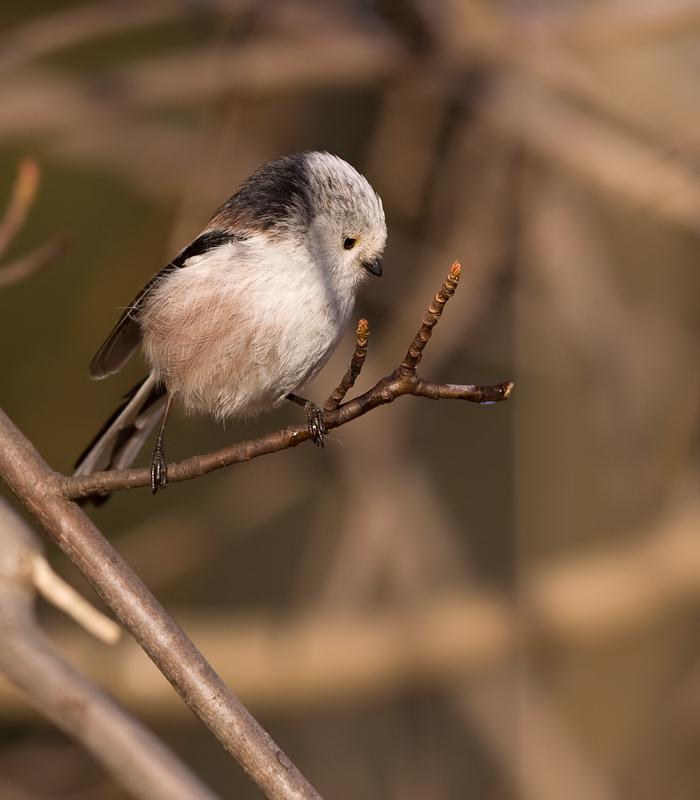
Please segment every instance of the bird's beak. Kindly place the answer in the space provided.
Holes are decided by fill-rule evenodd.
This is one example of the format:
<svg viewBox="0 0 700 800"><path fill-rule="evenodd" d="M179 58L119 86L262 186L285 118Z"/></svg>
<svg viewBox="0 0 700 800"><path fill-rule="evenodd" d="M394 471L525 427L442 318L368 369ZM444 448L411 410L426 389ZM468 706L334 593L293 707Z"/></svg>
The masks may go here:
<svg viewBox="0 0 700 800"><path fill-rule="evenodd" d="M371 261L367 261L363 262L362 266L369 272L374 275L378 277L382 277L382 266L381 262L378 258Z"/></svg>

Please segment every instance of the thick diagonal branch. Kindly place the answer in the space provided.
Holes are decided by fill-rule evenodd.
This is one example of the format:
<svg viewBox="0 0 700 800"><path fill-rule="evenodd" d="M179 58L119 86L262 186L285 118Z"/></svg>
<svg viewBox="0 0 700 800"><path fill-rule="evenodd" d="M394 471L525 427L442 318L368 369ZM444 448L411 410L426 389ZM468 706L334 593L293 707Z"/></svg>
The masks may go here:
<svg viewBox="0 0 700 800"><path fill-rule="evenodd" d="M226 686L199 651L77 505L64 499L58 488L59 476L50 469L33 447L4 413L0 410L0 476L53 540L76 566L191 708L246 771L270 800L319 800L319 795Z"/></svg>

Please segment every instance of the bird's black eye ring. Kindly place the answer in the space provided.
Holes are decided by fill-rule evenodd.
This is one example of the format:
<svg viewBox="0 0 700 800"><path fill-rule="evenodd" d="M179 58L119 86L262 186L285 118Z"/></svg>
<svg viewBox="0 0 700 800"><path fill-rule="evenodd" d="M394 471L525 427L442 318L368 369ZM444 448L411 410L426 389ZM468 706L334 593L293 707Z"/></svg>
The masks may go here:
<svg viewBox="0 0 700 800"><path fill-rule="evenodd" d="M351 250L357 243L358 239L355 237L348 237L344 239L343 246L345 250Z"/></svg>

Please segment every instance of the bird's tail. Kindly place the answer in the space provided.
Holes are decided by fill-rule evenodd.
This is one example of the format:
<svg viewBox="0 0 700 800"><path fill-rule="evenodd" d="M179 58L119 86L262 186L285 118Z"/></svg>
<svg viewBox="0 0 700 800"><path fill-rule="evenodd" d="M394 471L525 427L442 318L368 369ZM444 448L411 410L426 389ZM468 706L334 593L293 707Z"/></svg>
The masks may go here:
<svg viewBox="0 0 700 800"><path fill-rule="evenodd" d="M151 374L141 383L137 385L127 397L126 402L115 412L78 460L74 474L78 476L104 470L125 468L131 465L155 425L161 420L165 410L167 395L162 384Z"/></svg>

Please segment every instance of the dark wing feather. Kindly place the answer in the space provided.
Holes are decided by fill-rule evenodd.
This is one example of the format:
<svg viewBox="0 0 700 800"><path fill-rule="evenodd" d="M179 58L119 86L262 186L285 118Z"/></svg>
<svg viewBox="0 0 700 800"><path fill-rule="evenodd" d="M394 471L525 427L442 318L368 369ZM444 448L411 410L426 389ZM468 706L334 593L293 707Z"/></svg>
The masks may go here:
<svg viewBox="0 0 700 800"><path fill-rule="evenodd" d="M119 371L134 353L141 341L141 333L138 321L138 312L148 295L162 278L176 269L186 267L188 259L203 254L216 247L240 237L222 230L211 230L203 233L186 247L162 270L158 273L142 288L123 313L113 329L92 360L89 366L90 378L101 379Z"/></svg>
<svg viewBox="0 0 700 800"><path fill-rule="evenodd" d="M150 375L139 383L125 396L124 401L115 411L79 457L75 465L75 475L84 475L103 470L129 466L132 460L122 463L117 456L124 450L127 443L143 426L139 421L139 417L143 417L149 413L150 409L162 400L160 412L163 410L167 392L163 384L155 380L154 375Z"/></svg>
<svg viewBox="0 0 700 800"><path fill-rule="evenodd" d="M86 475L98 471L124 468L129 467L138 454L152 430L163 417L167 398L164 386L156 381L155 377L151 374L131 392L126 402L117 410L80 458L75 471L74 475ZM101 493L84 498L78 502L82 504L88 502L99 505L108 499L110 493Z"/></svg>
<svg viewBox="0 0 700 800"><path fill-rule="evenodd" d="M141 333L137 318L138 311L147 296L161 277L171 271L175 267L169 266L153 277L131 302L121 316L113 329L92 360L89 366L89 376L94 379L101 379L119 371L134 353L141 340Z"/></svg>

